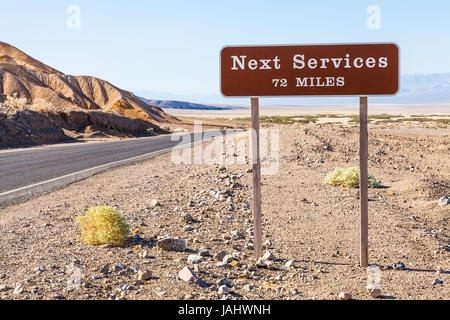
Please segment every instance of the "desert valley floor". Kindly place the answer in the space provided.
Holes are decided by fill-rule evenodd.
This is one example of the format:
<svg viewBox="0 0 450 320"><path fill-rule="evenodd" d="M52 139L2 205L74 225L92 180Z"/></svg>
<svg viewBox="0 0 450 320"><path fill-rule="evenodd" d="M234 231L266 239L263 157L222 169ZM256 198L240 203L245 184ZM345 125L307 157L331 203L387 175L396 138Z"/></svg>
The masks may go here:
<svg viewBox="0 0 450 320"><path fill-rule="evenodd" d="M0 299L337 299L340 292L350 292L354 299L372 299L366 291L367 271L359 266L359 209L358 190L325 185L323 181L327 173L338 167L358 166L358 126L336 124L262 124L263 129L280 131L280 160L278 174L263 176L262 195L264 253L270 250L270 262L264 269L255 265L252 238L252 176L250 164L201 165L172 163L170 154L103 173L20 204L0 209ZM394 125L371 125L369 132L369 172L379 180L384 188L369 189L369 263L380 265L382 294L378 299L448 299L450 277L448 220L450 215L450 205L438 206L438 198L449 194L450 170L449 154L450 150L448 125L440 128L431 128L420 124ZM74 216L97 204L115 206L126 218L134 234L127 245L118 247L88 245L82 242ZM155 246L156 241L166 235L183 239L188 246L185 252L164 251ZM208 286L204 287L182 281L177 274L187 265ZM151 271L151 277L145 281L137 280L141 270ZM72 285L77 271L79 282ZM222 261L225 254L229 255L226 262Z"/></svg>

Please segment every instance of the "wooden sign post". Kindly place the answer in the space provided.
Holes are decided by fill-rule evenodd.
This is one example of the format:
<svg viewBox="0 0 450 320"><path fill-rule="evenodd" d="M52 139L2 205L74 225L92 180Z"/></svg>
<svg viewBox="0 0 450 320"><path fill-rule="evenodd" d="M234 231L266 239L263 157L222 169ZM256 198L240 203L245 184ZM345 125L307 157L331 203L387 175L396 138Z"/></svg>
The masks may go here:
<svg viewBox="0 0 450 320"><path fill-rule="evenodd" d="M252 145L254 237L255 257L261 257L262 239L261 196L261 177L259 123L259 101L257 97L266 96L322 96L345 95L360 96L360 238L360 266L368 267L368 138L367 117L368 95L395 95L399 89L399 47L393 43L370 43L368 44L344 44L277 46L229 46L222 49L220 55L220 85L222 94L227 97L251 97Z"/></svg>
<svg viewBox="0 0 450 320"><path fill-rule="evenodd" d="M251 98L251 112L252 134L252 163L253 185L253 208L254 230L254 243L255 255L258 259L262 254L262 228L261 205L261 178L260 155L260 146L259 123L259 98Z"/></svg>
<svg viewBox="0 0 450 320"><path fill-rule="evenodd" d="M360 97L360 157L359 161L360 169L360 237L360 267L368 267L368 131L367 122L368 108L368 97Z"/></svg>

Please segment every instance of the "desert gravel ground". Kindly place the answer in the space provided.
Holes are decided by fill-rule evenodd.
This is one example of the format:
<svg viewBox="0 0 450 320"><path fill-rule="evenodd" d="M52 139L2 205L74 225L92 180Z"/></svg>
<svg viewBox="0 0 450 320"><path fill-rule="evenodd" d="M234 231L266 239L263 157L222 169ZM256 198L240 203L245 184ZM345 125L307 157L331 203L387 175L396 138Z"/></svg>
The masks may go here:
<svg viewBox="0 0 450 320"><path fill-rule="evenodd" d="M280 163L277 175L263 176L262 197L264 254L267 250L273 254L271 264L266 268L256 267L252 245L252 175L249 164L190 165L172 163L170 154L103 173L18 205L0 209L0 299L337 299L340 292L350 292L354 299L372 299L366 291L367 271L359 266L359 209L358 190L324 185L323 180L328 172L339 166L358 166L358 128L336 124L296 124L292 125L263 125L269 129L280 129ZM381 266L382 299L449 299L449 241L448 224L450 205L440 206L436 203L440 197L450 194L449 129L420 129L420 135L408 134L407 130L371 126L369 140L369 170L385 188L369 189L369 263ZM79 228L73 217L94 205L113 205L125 216L135 234L124 247L88 246L80 240ZM161 251L154 243L165 235L182 238L188 246L185 252ZM178 278L178 272L188 265L209 286L205 287L185 282ZM214 256L222 250L230 254L229 263L220 263ZM138 270L150 270L153 277L147 281L138 281ZM195 255L200 251L205 255L194 265L187 261L190 255Z"/></svg>

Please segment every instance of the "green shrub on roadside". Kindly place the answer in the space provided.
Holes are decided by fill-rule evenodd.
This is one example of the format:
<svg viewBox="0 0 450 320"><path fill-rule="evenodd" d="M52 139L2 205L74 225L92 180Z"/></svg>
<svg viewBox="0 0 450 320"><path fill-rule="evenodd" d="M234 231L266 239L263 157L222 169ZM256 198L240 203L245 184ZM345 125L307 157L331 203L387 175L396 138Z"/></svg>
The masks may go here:
<svg viewBox="0 0 450 320"><path fill-rule="evenodd" d="M335 186L340 186L348 188L359 188L359 181L360 175L359 177L360 172L358 167L342 168L338 167L331 172L327 174L324 183ZM376 188L381 187L379 183L373 176L369 175L368 178L368 188Z"/></svg>
<svg viewBox="0 0 450 320"><path fill-rule="evenodd" d="M78 215L76 218L81 227L81 239L87 243L93 245L108 244L119 245L124 244L130 232L129 225L125 222L125 218L113 208L109 206L94 206L87 210L84 215Z"/></svg>

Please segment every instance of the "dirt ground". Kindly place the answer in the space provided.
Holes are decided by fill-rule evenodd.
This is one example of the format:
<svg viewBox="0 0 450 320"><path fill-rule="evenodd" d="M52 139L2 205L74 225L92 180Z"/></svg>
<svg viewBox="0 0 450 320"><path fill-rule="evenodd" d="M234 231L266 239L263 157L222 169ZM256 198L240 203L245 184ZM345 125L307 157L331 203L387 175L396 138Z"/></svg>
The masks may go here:
<svg viewBox="0 0 450 320"><path fill-rule="evenodd" d="M256 267L252 245L252 176L250 164L199 165L172 163L170 154L103 173L18 205L0 209L0 299L337 299L340 292L350 292L354 299L372 299L366 291L367 271L359 266L359 209L358 190L325 185L323 181L327 173L337 167L358 166L358 127L327 124L264 125L265 129L280 129L280 162L277 174L263 176L262 199L264 252L268 249L275 257L273 263L266 268ZM381 182L383 188L369 189L369 263L380 265L382 296L377 299L449 299L449 229L450 205L438 206L437 202L440 197L450 194L449 130L423 128L419 125L407 128L371 126L369 132L369 172ZM81 242L79 228L73 217L94 205L108 205L117 207L137 234L130 238L129 244L119 247L91 246ZM161 251L154 245L156 241L167 234L185 240L188 249L184 252ZM207 288L187 283L178 278L178 272L189 265L197 276L208 284ZM223 249L233 256L233 264L220 264L213 256ZM211 253L194 266L188 262L188 256L202 250ZM138 270L151 270L153 278L143 283L138 281ZM78 271L81 282L74 288L67 283ZM217 290L224 283L229 284L229 293ZM397 270L392 265L400 262L405 266ZM157 199L161 205L152 206L152 199ZM409 134L411 130L419 130L420 134ZM290 267L285 265L288 260L294 261ZM228 154L230 162L237 157Z"/></svg>

